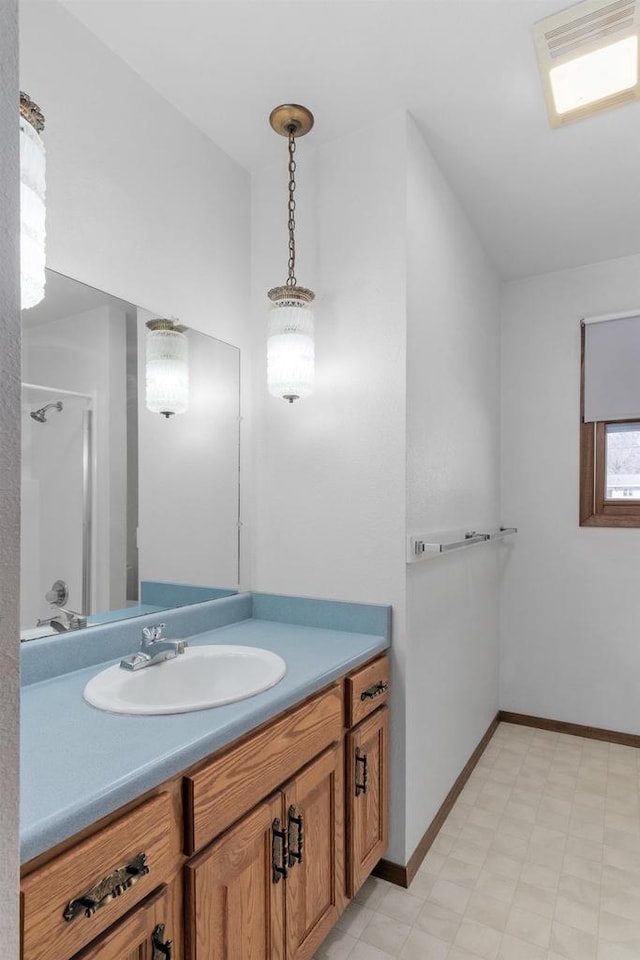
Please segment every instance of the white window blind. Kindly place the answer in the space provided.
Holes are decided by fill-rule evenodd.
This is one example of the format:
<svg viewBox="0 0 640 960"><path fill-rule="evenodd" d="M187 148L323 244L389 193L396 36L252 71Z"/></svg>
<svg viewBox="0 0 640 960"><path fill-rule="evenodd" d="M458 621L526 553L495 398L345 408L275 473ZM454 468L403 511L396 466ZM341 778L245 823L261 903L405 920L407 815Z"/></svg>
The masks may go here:
<svg viewBox="0 0 640 960"><path fill-rule="evenodd" d="M584 421L602 421L640 418L640 312L613 318L601 318L585 319L584 394Z"/></svg>

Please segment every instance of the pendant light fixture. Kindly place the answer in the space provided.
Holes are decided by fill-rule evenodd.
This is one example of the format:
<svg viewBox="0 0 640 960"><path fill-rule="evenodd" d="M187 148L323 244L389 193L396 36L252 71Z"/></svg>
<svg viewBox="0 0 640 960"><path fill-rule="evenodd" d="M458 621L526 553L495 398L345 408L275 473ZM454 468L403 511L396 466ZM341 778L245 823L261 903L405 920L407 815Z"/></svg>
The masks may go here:
<svg viewBox="0 0 640 960"><path fill-rule="evenodd" d="M45 278L45 149L40 135L44 129L44 117L39 107L25 93L20 92L20 207L21 229L20 247L21 263L21 309L27 309L39 303L44 298Z"/></svg>
<svg viewBox="0 0 640 960"><path fill-rule="evenodd" d="M295 274L296 249L295 244L295 180L296 164L295 159L296 139L310 131L315 120L306 107L295 104L286 104L275 107L268 120L275 131L288 139L288 253L288 276L285 284L271 289L267 294L272 303L269 312L269 328L267 346L267 377L269 393L290 402L309 395L313 391L314 371L314 322L311 304L315 296L311 290L297 285Z"/></svg>
<svg viewBox="0 0 640 960"><path fill-rule="evenodd" d="M173 415L186 412L188 408L189 390L188 341L185 332L187 328L170 319L147 320L146 359L146 405L148 410L168 418Z"/></svg>

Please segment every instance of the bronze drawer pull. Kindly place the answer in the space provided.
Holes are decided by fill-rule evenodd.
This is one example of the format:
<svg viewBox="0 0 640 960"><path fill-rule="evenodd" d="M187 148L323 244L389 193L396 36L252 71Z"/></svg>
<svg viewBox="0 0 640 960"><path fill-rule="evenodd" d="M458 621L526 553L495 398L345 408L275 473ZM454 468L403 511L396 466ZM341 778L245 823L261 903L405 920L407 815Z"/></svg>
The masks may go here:
<svg viewBox="0 0 640 960"><path fill-rule="evenodd" d="M149 868L146 864L146 853L140 853L129 863L117 869L112 873L105 877L85 893L69 902L63 913L64 920L69 922L82 915L89 918L98 910L132 886L143 876L149 873Z"/></svg>
<svg viewBox="0 0 640 960"><path fill-rule="evenodd" d="M173 950L173 944L171 940L163 941L164 936L165 924L158 924L155 928L151 937L152 955L151 960L172 960Z"/></svg>
<svg viewBox="0 0 640 960"><path fill-rule="evenodd" d="M302 814L296 816L296 808L292 804L288 811L288 866L293 867L295 863L303 863L304 832L304 823ZM297 825L297 850L293 849L291 833L292 824Z"/></svg>
<svg viewBox="0 0 640 960"><path fill-rule="evenodd" d="M360 752L360 748L356 748L355 753L355 796L357 797L367 793L368 780L367 759L367 755ZM358 764L362 764L362 781L358 783Z"/></svg>
<svg viewBox="0 0 640 960"><path fill-rule="evenodd" d="M372 699L384 693L388 688L389 684L385 681L379 681L362 692L360 696L361 701L365 701L367 699Z"/></svg>

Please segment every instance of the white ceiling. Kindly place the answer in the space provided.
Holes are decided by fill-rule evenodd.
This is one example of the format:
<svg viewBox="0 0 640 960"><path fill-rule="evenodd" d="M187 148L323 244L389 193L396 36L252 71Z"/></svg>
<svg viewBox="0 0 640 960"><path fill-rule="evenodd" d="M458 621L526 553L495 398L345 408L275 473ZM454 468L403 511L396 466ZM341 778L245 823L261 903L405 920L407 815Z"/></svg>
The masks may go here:
<svg viewBox="0 0 640 960"><path fill-rule="evenodd" d="M532 23L568 5L547 0L291 0L227 0L66 0L65 6L161 94L250 172L283 158L282 141L267 126L270 109L281 102L299 102L311 107L317 122L304 147L331 141L400 109L410 110L503 278L534 274L640 252L640 101L555 131L548 126L532 36Z"/></svg>

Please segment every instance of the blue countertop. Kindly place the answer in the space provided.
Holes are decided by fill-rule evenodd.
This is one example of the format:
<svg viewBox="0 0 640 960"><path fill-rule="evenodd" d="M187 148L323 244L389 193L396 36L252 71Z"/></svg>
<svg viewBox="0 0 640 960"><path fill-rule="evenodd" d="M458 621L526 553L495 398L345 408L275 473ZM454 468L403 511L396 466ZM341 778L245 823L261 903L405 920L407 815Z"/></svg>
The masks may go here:
<svg viewBox="0 0 640 960"><path fill-rule="evenodd" d="M254 604L254 617L192 635L184 630L191 644L229 643L262 647L280 654L287 663L287 674L275 687L248 699L202 711L161 716L137 716L106 713L86 704L82 692L89 678L120 659L111 659L29 684L22 690L21 763L21 861L26 862L283 711L389 647L388 631L377 634L275 621L265 598ZM255 611L264 609L267 619L255 618ZM367 608L379 612L388 608Z"/></svg>

